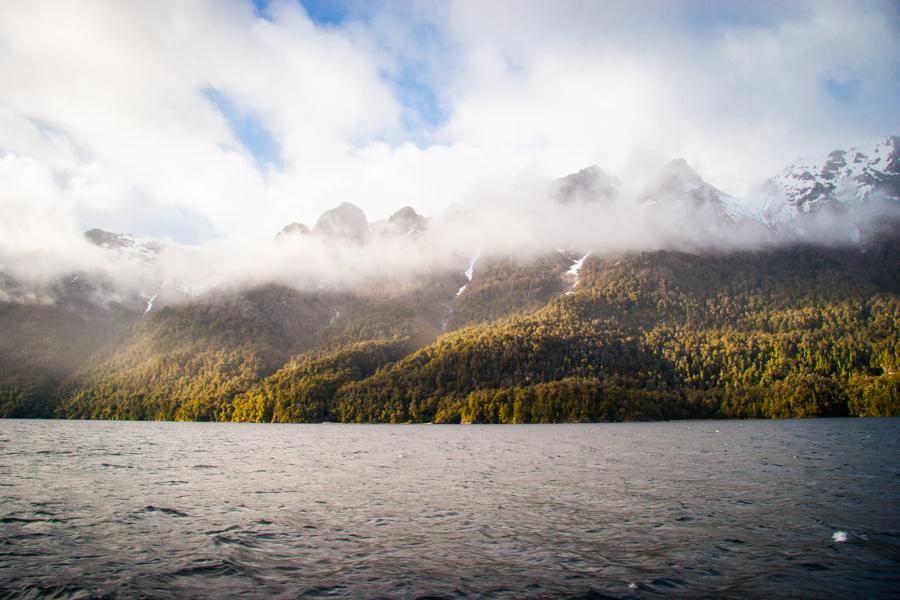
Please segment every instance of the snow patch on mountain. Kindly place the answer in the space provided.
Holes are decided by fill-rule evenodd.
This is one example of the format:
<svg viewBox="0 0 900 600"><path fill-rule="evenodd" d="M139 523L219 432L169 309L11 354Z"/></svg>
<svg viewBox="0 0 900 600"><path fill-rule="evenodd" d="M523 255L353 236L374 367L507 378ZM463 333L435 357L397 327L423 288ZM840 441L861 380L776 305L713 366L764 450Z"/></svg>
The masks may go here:
<svg viewBox="0 0 900 600"><path fill-rule="evenodd" d="M149 297L145 294L141 292L141 297L147 300L147 304L143 314L145 316L152 310L154 301L158 298L159 292L157 292Z"/></svg>
<svg viewBox="0 0 900 600"><path fill-rule="evenodd" d="M87 230L84 234L87 239L98 246L116 251L119 256L144 261L151 261L158 257L165 245L162 241L152 238L135 236L127 233L123 234L108 232L97 228Z"/></svg>
<svg viewBox="0 0 900 600"><path fill-rule="evenodd" d="M474 273L474 268L477 261L479 257L480 253L476 253L471 260L467 269L464 273L468 281L467 283L460 287L456 295L458 297L462 294L472 280Z"/></svg>
<svg viewBox="0 0 900 600"><path fill-rule="evenodd" d="M676 209L680 211L703 212L722 222L737 222L757 218L756 212L742 200L724 193L708 183L683 159L676 159L667 164L661 173L648 184L638 198L645 207L658 206L665 210Z"/></svg>
<svg viewBox="0 0 900 600"><path fill-rule="evenodd" d="M565 275L570 279L574 281L566 294L567 295L574 293L574 289L580 282L580 271L585 261L590 254L590 251L579 259L575 261Z"/></svg>

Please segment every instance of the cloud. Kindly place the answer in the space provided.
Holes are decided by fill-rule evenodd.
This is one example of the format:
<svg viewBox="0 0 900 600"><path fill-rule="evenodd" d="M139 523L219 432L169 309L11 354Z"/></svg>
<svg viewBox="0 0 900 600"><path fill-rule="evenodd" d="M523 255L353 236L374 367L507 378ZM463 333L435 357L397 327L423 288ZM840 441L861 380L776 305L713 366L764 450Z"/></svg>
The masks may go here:
<svg viewBox="0 0 900 600"><path fill-rule="evenodd" d="M548 215L531 203L550 179L595 163L637 188L667 160L681 155L718 188L740 195L796 157L867 142L900 129L895 103L900 94L900 11L890 2L697 3L547 2L342 3L336 12L290 0L126 3L104 0L75 3L36 0L0 6L0 200L2 261L33 260L36 254L59 257L59 265L95 260L79 234L90 226L168 238L213 249L264 247L279 228L291 221L313 222L323 210L350 200L376 220L407 204L436 217L460 205L500 218L504 211L532 212L509 225L508 246L527 244L537 227L566 228L566 217ZM462 246L486 232L471 224L451 245ZM608 241L632 230L600 227ZM230 258L223 262L242 272L252 268Z"/></svg>
<svg viewBox="0 0 900 600"><path fill-rule="evenodd" d="M233 114L251 114L281 147L281 157L293 181L301 181L322 167L342 161L357 144L395 126L399 109L387 84L378 75L378 54L369 51L366 32L336 32L315 28L299 5L282 1L268 6L273 21L258 19L249 4L159 2L140 6L113 2L61 3L37 2L3 7L0 103L21 118L41 121L62 132L88 156L85 160L73 159L61 168L77 168L90 161L101 165L111 183L140 195L143 202L168 207L179 206L207 217L221 236L241 227L252 227L278 206L287 177L266 177L234 128ZM210 88L229 100L229 109L209 99ZM142 213L133 214L134 229L141 229ZM8 151L18 140L2 139L0 145Z"/></svg>
<svg viewBox="0 0 900 600"><path fill-rule="evenodd" d="M887 2L769 4L765 20L757 8L744 9L739 3L717 3L698 10L698 3L503 3L457 2L451 24L465 55L454 87L454 116L446 127L447 138L473 140L492 153L518 153L522 159L548 164L558 173L573 170L573 165L596 163L619 173L649 150L666 159L682 156L719 187L735 194L745 194L755 183L777 172L790 160L831 148L863 144L896 130L900 120L893 106L900 93L897 69L900 62L897 9ZM857 103L836 103L822 83L830 79L859 82ZM730 19L715 19L724 12Z"/></svg>

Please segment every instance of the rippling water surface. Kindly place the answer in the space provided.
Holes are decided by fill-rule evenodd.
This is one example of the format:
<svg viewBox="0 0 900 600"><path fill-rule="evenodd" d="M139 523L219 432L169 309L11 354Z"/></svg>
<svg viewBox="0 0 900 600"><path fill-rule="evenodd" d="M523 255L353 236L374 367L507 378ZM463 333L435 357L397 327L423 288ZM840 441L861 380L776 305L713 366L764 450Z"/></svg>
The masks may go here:
<svg viewBox="0 0 900 600"><path fill-rule="evenodd" d="M874 419L533 426L373 426L24 421L0 420L0 596L53 597L434 597L581 597L732 596L879 597L899 593L900 578L900 419Z"/></svg>

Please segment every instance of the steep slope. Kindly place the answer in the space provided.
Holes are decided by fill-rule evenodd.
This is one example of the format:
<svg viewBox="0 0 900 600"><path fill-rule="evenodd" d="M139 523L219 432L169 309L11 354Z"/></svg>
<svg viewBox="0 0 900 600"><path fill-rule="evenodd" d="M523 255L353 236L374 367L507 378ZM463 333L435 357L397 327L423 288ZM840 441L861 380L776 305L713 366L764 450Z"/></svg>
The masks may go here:
<svg viewBox="0 0 900 600"><path fill-rule="evenodd" d="M535 314L457 331L366 379L340 388L337 395L337 415L350 421L538 421L733 416L802 416L852 414L899 414L900 406L898 371L900 301L894 292L900 257L894 241L874 260L859 251L801 247L761 253L740 253L722 256L660 252L610 261L588 259L583 269L584 282L574 294L563 297ZM893 269L894 280L887 289L879 280L885 269Z"/></svg>
<svg viewBox="0 0 900 600"><path fill-rule="evenodd" d="M898 268L900 249L895 238L866 249L801 246L758 252L691 254L663 251L616 258L589 256L583 260L573 293L557 295L546 306L493 321L482 320L436 339L442 298L452 295L459 282L453 275L393 293L373 289L366 295L312 295L272 286L217 300L161 309L140 322L123 341L91 360L61 390L57 415L72 417L309 421L422 421L531 422L739 416L769 417L900 413ZM557 281L571 260L559 254L559 263L546 265Z"/></svg>
<svg viewBox="0 0 900 600"><path fill-rule="evenodd" d="M686 214L704 214L723 223L749 219L753 216L739 200L722 192L703 180L697 172L682 159L674 159L646 186L639 198L642 202L654 204L669 209L674 208Z"/></svg>
<svg viewBox="0 0 900 600"><path fill-rule="evenodd" d="M897 217L897 138L889 138L870 153L833 153L823 166L790 171L775 184L781 201L789 197L791 219L762 225L762 215L708 184L682 160L672 161L637 198L621 196L619 181L593 166L555 182L551 209L602 219L606 209L632 211L662 247L691 250L612 256L590 247L568 247L538 255L526 248L515 256L440 247L441 226L459 227L478 217L460 212L444 221L430 221L408 206L372 225L359 208L347 202L323 214L312 231L296 223L283 229L272 246L302 258L307 244L332 251L340 246L387 259L391 250L448 253L435 258L431 272L379 270L380 275L349 285L333 281L289 282L307 291L276 284L236 290L162 280L160 264L190 258L190 247L92 229L85 237L113 254L117 274L139 271L142 278L119 283L97 275L72 274L50 283L25 286L7 277L0 280L0 415L205 420L545 421L727 416L784 416L898 413L897 350L900 221ZM877 226L850 246L796 245L796 240L816 241L818 237L786 234L784 223L806 227L813 221L791 220L826 214L856 228L849 206L872 207ZM730 238L768 240L770 250L733 252L696 249L729 247Z"/></svg>
<svg viewBox="0 0 900 600"><path fill-rule="evenodd" d="M304 292L273 285L171 305L149 314L113 347L92 359L59 389L57 415L68 417L201 420L231 420L234 412L233 400L290 361L291 356L340 352L361 342L393 340L391 360L433 341L439 335L444 303L455 292L456 279L445 276L432 276L414 284L395 284L353 292Z"/></svg>
<svg viewBox="0 0 900 600"><path fill-rule="evenodd" d="M114 233L95 228L85 232L84 236L92 243L103 248L115 251L123 255L144 260L152 260L157 257L164 247L164 243L153 238L135 236L130 234Z"/></svg>
<svg viewBox="0 0 900 600"><path fill-rule="evenodd" d="M424 217L416 212L412 207L406 206L393 213L388 219L381 231L381 235L392 236L413 236L423 233L427 228L428 224L428 220Z"/></svg>
<svg viewBox="0 0 900 600"><path fill-rule="evenodd" d="M471 266L471 281L467 282L450 305L450 310L445 329L450 331L468 324L495 320L514 313L534 311L544 306L553 298L564 292L566 288L563 276L573 263L557 251L549 254L528 259L518 259L507 257L478 256Z"/></svg>
<svg viewBox="0 0 900 600"><path fill-rule="evenodd" d="M121 297L110 286L83 274L63 278L40 290L24 289L11 278L1 278L0 300L0 347L0 417L51 416L55 386L84 362L88 357L116 339L121 333L139 319L143 310L143 302L138 298Z"/></svg>
<svg viewBox="0 0 900 600"><path fill-rule="evenodd" d="M407 339L412 346L417 348L432 342L442 331L441 325L445 318L447 302L454 296L459 284L459 276L452 273L436 273L414 281L398 282L386 282L335 298L332 305L333 311L328 328L321 331L317 338L318 346L333 347L363 341L398 337Z"/></svg>
<svg viewBox="0 0 900 600"><path fill-rule="evenodd" d="M556 200L562 204L583 203L607 203L617 200L620 196L621 182L616 178L609 175L596 165L592 165L572 174L566 176L555 181L553 187L553 194Z"/></svg>
<svg viewBox="0 0 900 600"><path fill-rule="evenodd" d="M311 232L309 228L305 224L294 222L282 228L276 235L276 239L285 238L298 235L304 235Z"/></svg>
<svg viewBox="0 0 900 600"><path fill-rule="evenodd" d="M823 212L839 210L875 201L883 201L890 205L900 203L900 137L890 135L866 152L853 148L848 151L838 150L832 151L823 162L798 161L788 166L778 175L767 181L762 187L760 193L762 217L767 224L777 227L803 228L810 216Z"/></svg>
<svg viewBox="0 0 900 600"><path fill-rule="evenodd" d="M231 420L254 422L315 422L339 420L340 415L335 412L334 397L338 389L345 384L368 377L385 365L401 358L413 349L409 338L395 337L351 343L330 351L315 351L295 356L286 365L245 392L234 398Z"/></svg>
<svg viewBox="0 0 900 600"><path fill-rule="evenodd" d="M233 397L282 365L290 355L305 349L319 330L327 325L330 313L329 298L319 294L305 294L279 286L265 287L221 296L212 300L165 307L141 320L119 343L94 357L62 386L56 411L61 416L87 418L211 420L227 418Z"/></svg>
<svg viewBox="0 0 900 600"><path fill-rule="evenodd" d="M338 206L323 213L312 230L314 234L335 242L364 244L369 238L369 225L364 213L360 208L349 202L343 202Z"/></svg>

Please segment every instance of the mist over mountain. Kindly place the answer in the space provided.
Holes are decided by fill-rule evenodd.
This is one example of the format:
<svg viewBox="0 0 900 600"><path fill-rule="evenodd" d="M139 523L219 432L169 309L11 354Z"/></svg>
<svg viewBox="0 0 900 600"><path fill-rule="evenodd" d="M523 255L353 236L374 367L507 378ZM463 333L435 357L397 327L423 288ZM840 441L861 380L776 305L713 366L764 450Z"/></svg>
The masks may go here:
<svg viewBox="0 0 900 600"><path fill-rule="evenodd" d="M593 165L555 181L555 196L560 203L565 204L576 202L612 202L618 199L621 194L620 190L621 182L618 178L608 175L598 165Z"/></svg>
<svg viewBox="0 0 900 600"><path fill-rule="evenodd" d="M516 197L426 218L407 205L383 221L369 222L361 208L347 201L322 214L313 228L294 222L265 238L194 246L91 228L75 251L53 267L22 254L5 256L0 283L0 319L5 329L0 391L4 415L253 420L510 420L513 413L482 412L489 395L520 388L553 395L557 386L590 396L623 394L614 413L574 412L572 407L515 419L584 420L675 416L890 413L896 388L898 272L898 145L892 136L869 153L835 150L822 162L798 162L758 187L761 195L738 199L710 185L683 159L672 160L640 186L629 185L595 166L535 187ZM791 407L785 391L792 386L826 386L835 406ZM676 339L716 339L738 340L731 367ZM772 365L772 353L786 343L811 361ZM707 396L684 396L684 389L708 390ZM86 257L80 269L70 267L78 256Z"/></svg>
<svg viewBox="0 0 900 600"><path fill-rule="evenodd" d="M891 229L900 214L897 136L886 138L869 151L832 151L822 162L798 161L755 188L750 196L739 199L710 185L683 159L672 160L658 172L647 174L647 183L637 188L595 166L459 212L425 218L408 205L384 220L370 223L362 209L348 201L322 214L313 227L293 222L263 238L222 239L198 247L93 228L56 260L5 248L3 272L20 286L39 285L74 272L73 263L84 260L77 268L110 280L124 291L159 297L158 305L218 288L233 289L273 282L301 289L362 288L380 281L411 282L429 273L462 272L473 255L533 259L564 247L577 254L592 251L599 254L659 250L712 251L774 247L799 241L826 244L860 244Z"/></svg>

